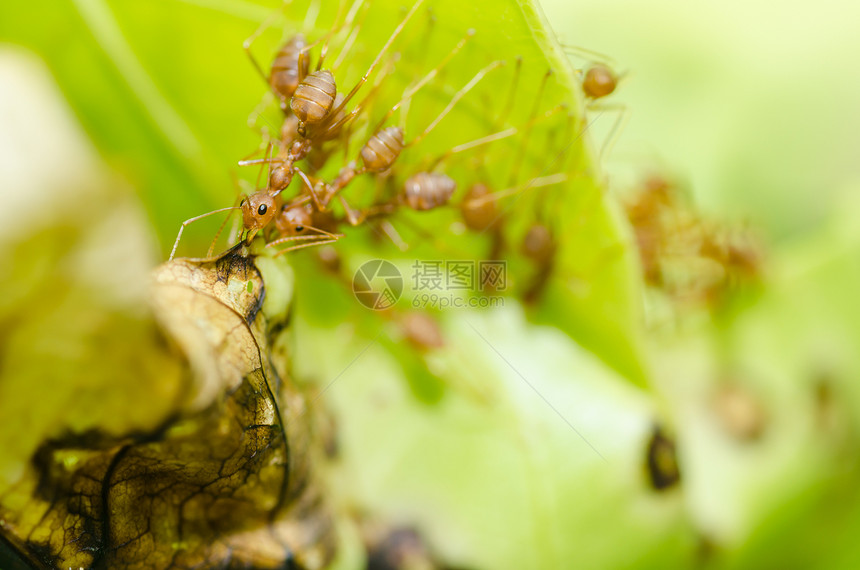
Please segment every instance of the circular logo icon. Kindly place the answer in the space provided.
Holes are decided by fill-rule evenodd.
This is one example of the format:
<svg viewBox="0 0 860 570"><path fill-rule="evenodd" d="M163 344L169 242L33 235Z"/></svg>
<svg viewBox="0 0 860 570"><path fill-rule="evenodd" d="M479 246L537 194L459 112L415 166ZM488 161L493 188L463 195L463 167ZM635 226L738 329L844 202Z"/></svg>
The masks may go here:
<svg viewBox="0 0 860 570"><path fill-rule="evenodd" d="M376 259L366 262L359 267L354 276L353 283L353 291L356 298L361 304L370 309L377 310L383 310L391 307L397 302L403 292L403 278L397 267L389 261Z"/></svg>

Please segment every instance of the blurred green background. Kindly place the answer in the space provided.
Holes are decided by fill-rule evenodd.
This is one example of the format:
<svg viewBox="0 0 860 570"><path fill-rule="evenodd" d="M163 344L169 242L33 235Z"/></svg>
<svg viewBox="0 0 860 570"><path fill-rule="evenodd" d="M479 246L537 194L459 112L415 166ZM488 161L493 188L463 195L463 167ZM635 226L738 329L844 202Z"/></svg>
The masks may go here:
<svg viewBox="0 0 860 570"><path fill-rule="evenodd" d="M857 151L860 146L860 75L852 61L859 48L855 27L860 11L857 3L835 0L812 3L797 1L774 3L765 0L698 3L668 0L644 3L631 0L545 0L541 3L561 42L602 52L612 57L618 70L630 72L617 96L631 109L630 120L607 167L623 181L642 167L665 168L688 182L699 203L706 209L727 216L752 220L778 239L796 237L824 224L841 198L855 191L860 175Z"/></svg>

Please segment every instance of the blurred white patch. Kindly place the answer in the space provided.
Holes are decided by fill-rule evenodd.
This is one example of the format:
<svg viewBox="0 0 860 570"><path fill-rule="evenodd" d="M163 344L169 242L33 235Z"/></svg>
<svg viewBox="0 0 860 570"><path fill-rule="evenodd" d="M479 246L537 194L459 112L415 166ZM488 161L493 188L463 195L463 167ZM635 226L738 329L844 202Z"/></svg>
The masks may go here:
<svg viewBox="0 0 860 570"><path fill-rule="evenodd" d="M90 289L105 305L126 306L138 304L145 296L149 270L154 264L155 245L140 206L132 192L104 164L68 106L45 64L33 54L20 48L4 47L0 50L0 251L14 242L25 242L31 236L63 226L77 228L81 231L79 240L64 263L70 280Z"/></svg>

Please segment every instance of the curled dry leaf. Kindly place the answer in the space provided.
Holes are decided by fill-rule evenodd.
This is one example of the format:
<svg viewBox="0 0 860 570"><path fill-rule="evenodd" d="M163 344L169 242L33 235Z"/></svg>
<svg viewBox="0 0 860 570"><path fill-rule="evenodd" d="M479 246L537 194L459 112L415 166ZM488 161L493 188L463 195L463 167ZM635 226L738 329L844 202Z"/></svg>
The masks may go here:
<svg viewBox="0 0 860 570"><path fill-rule="evenodd" d="M0 512L5 537L31 561L53 567L163 568L232 566L279 569L289 562L300 568L319 568L331 561L334 551L332 522L310 470L311 436L306 400L286 375L286 361L271 354L269 338L286 327L261 313L266 291L255 257L236 247L214 261L175 260L154 271L151 292L152 312L167 344L161 348L180 354L187 363L181 393L172 412L153 430L115 436L96 430L43 442L36 453L30 472L2 497Z"/></svg>

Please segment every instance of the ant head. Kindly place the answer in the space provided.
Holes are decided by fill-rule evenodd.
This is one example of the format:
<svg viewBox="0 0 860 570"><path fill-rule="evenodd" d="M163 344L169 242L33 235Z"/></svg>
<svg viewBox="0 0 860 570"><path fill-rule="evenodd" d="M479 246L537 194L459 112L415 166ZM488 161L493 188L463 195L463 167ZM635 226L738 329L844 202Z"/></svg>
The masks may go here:
<svg viewBox="0 0 860 570"><path fill-rule="evenodd" d="M270 195L267 191L263 190L254 193L241 202L241 206L243 217L243 222L245 229L255 233L268 225L277 213L280 205L280 199L279 195L275 196Z"/></svg>
<svg viewBox="0 0 860 570"><path fill-rule="evenodd" d="M282 235L289 236L303 235L311 226L312 222L312 218L311 214L304 204L284 208L276 221L277 228Z"/></svg>
<svg viewBox="0 0 860 570"><path fill-rule="evenodd" d="M607 96L613 92L617 88L618 79L611 69L602 64L595 64L586 71L582 85L583 90L586 96L593 99L597 99Z"/></svg>

